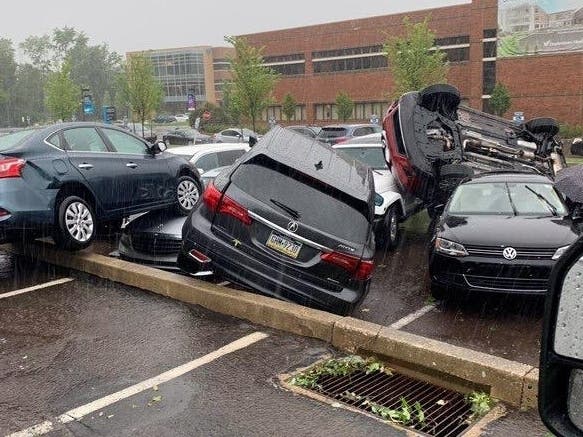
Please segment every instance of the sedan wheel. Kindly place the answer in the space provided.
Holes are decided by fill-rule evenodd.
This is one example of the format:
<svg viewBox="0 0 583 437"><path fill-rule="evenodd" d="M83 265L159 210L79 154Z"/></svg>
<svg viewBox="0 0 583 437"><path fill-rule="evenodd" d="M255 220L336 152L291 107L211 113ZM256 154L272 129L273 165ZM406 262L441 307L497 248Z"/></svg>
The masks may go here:
<svg viewBox="0 0 583 437"><path fill-rule="evenodd" d="M177 187L177 205L179 213L186 215L192 210L198 201L200 196L201 190L195 179L189 176L184 176L179 179Z"/></svg>
<svg viewBox="0 0 583 437"><path fill-rule="evenodd" d="M57 213L57 228L54 235L55 242L60 247L71 250L79 250L88 247L94 238L96 233L96 226L94 213L90 205L82 198L75 196L67 196L59 205Z"/></svg>

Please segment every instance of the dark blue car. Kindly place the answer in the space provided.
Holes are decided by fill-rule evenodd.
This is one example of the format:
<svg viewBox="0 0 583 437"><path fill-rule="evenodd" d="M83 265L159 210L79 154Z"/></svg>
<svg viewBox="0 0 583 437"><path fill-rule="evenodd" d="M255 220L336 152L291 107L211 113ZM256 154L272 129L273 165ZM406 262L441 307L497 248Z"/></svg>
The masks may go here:
<svg viewBox="0 0 583 437"><path fill-rule="evenodd" d="M51 235L59 246L71 250L77 250L87 247L95 236L99 226L119 223L128 215L163 208L173 208L186 216L194 206L203 190L198 171L182 157L165 152L165 144L150 144L138 137L113 126L90 123L67 123L21 131L0 137L0 242L12 241Z"/></svg>

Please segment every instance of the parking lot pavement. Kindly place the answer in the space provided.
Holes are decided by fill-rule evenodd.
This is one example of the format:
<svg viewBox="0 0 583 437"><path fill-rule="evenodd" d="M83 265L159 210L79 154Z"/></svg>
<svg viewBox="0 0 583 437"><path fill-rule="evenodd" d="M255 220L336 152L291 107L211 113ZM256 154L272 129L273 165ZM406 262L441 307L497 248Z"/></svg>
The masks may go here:
<svg viewBox="0 0 583 437"><path fill-rule="evenodd" d="M321 342L272 331L139 290L73 272L66 272L70 281L6 297L0 301L0 436L25 430L24 435L116 435L172 435L180 436L203 435L346 435L405 435L379 421L295 395L280 388L276 382L277 375L312 363L324 354L337 353ZM24 278L15 278L13 282L23 285ZM39 270L51 269L41 264Z"/></svg>
<svg viewBox="0 0 583 437"><path fill-rule="evenodd" d="M376 256L377 265L369 294L354 315L359 318L460 346L484 352L538 367L544 299L534 296L517 296L481 294L469 295L455 301L434 302L430 296L428 285L427 252L429 219L425 213L420 213L401 226L404 232L397 248L391 252L379 250Z"/></svg>

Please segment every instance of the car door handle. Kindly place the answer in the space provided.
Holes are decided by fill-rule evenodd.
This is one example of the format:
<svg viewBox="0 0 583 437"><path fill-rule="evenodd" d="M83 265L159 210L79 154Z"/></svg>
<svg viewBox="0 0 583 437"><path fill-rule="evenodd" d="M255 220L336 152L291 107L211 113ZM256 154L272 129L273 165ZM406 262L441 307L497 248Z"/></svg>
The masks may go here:
<svg viewBox="0 0 583 437"><path fill-rule="evenodd" d="M126 167L133 168L137 168L138 166L137 164L133 162L128 162L130 163L126 163Z"/></svg>
<svg viewBox="0 0 583 437"><path fill-rule="evenodd" d="M81 163L83 164L79 164L78 167L82 169L86 169L88 170L93 168L94 166L91 164L85 163Z"/></svg>

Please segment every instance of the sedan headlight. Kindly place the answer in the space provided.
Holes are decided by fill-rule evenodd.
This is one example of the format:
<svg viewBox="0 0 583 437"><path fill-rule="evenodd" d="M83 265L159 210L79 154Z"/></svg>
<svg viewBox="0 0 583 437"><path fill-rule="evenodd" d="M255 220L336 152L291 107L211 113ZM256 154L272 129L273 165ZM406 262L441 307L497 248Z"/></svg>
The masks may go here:
<svg viewBox="0 0 583 437"><path fill-rule="evenodd" d="M376 193L375 192L374 200L375 206L380 206L383 204L384 200L382 196L380 194Z"/></svg>
<svg viewBox="0 0 583 437"><path fill-rule="evenodd" d="M456 257L468 256L468 253L463 245L458 243L441 238L437 237L435 243L435 249L437 252Z"/></svg>
<svg viewBox="0 0 583 437"><path fill-rule="evenodd" d="M567 250L570 246L564 246L557 249L552 258L552 260L558 260Z"/></svg>

